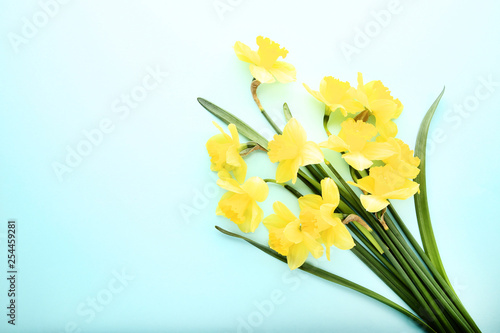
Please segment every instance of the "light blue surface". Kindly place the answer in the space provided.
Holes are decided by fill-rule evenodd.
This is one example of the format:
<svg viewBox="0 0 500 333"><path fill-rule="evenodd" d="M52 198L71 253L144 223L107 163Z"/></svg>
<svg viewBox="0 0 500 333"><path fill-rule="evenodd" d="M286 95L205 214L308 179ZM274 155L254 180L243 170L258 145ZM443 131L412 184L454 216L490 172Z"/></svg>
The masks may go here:
<svg viewBox="0 0 500 333"><path fill-rule="evenodd" d="M212 226L217 225L236 230L230 222L213 214L222 191L216 188L204 144L216 131L211 118L195 100L199 95L237 114L270 137L271 132L252 101L249 91L250 75L245 64L238 61L231 47L237 39L254 47L255 37L261 34L279 42L290 51L287 60L297 66L298 82L260 88L261 102L281 124L281 104L286 101L314 141L324 140L321 127L322 107L302 88L302 81L316 88L323 76L332 75L354 83L359 70L367 80L381 79L406 106L398 122L401 138L413 145L419 122L444 85L447 89L430 130L433 147L428 160L428 192L435 232L444 263L457 292L484 333L499 331L500 290L496 278L500 272L496 257L498 250L498 188L500 93L498 2L490 1L402 1L395 5L388 1L317 1L313 2L267 1L106 1L69 1L55 9L46 23L38 1L2 2L0 13L1 53L0 108L0 227L10 218L18 219L19 282L17 326L11 327L2 313L1 332L70 332L73 326L84 332L159 332L164 331L223 332L365 332L419 332L418 328L402 315L366 297L299 272L290 273L287 267L252 247L219 234ZM400 301L349 252L333 251L331 263L321 259L318 265ZM60 182L53 168L54 162L65 163L68 148L77 149L85 134L103 124L108 131L91 150ZM275 167L267 163L264 154L249 157L250 175L272 177ZM146 77L147 97L129 112L120 100L122 94L139 93ZM33 21L33 14L42 26L15 48L12 34L23 35L23 18ZM395 204L414 233L418 235L412 200ZM278 198L297 208L296 204L286 193L272 187L270 197L262 206L270 214L272 202ZM6 305L7 280L0 279L0 305ZM158 78L159 85L148 79L148 69L169 73ZM5 227L1 227L0 258L6 258ZM358 30L375 29L363 45ZM377 29L375 16L393 11ZM481 81L490 78L496 83L489 93ZM266 232L261 226L254 237L265 243ZM346 44L356 47L358 52L346 57ZM91 311L92 298L106 304Z"/></svg>

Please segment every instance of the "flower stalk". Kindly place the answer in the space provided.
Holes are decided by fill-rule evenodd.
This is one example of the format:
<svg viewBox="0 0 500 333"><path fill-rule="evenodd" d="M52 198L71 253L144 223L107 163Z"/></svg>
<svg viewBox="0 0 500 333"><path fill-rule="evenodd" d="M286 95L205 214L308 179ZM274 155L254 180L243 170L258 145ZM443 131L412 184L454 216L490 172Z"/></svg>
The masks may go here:
<svg viewBox="0 0 500 333"><path fill-rule="evenodd" d="M281 130L275 123L265 110L262 105L259 98L258 99L257 90L258 88L261 84L262 83L254 78L251 83L251 93L254 100L259 109L269 123L278 134L282 134Z"/></svg>

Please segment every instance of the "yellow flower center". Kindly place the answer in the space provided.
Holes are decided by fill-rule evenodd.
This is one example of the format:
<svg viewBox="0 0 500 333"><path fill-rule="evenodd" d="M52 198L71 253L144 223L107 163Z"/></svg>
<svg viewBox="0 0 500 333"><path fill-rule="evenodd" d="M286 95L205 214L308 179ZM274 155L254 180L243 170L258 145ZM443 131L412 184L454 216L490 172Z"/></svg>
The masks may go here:
<svg viewBox="0 0 500 333"><path fill-rule="evenodd" d="M260 35L257 39L257 44L259 47L258 52L260 59L260 66L269 69L273 66L279 57L285 58L288 52L285 48L280 48L279 44L272 41L268 38L261 37Z"/></svg>

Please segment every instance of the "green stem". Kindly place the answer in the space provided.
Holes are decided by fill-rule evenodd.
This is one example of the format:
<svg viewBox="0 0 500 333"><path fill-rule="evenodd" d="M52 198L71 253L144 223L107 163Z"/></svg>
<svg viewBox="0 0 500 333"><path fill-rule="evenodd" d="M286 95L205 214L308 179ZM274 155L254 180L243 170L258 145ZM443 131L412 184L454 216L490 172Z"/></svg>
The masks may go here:
<svg viewBox="0 0 500 333"><path fill-rule="evenodd" d="M314 166L318 169L322 176L322 178L328 178L330 177L327 172L323 167L321 164L315 164Z"/></svg>
<svg viewBox="0 0 500 333"><path fill-rule="evenodd" d="M358 238L385 267L385 268L389 270L393 277L399 279L398 274L398 273L394 268L390 262L382 255L379 252L372 243L368 240L366 238L359 230L350 224L349 223L348 227Z"/></svg>
<svg viewBox="0 0 500 333"><path fill-rule="evenodd" d="M412 267L414 271L425 285L430 291L435 299L442 305L452 318L468 332L472 332L473 330L466 321L465 319L441 288L440 288L424 266L411 250L409 248L406 243L398 238L390 228L387 233L392 240L400 250L402 255Z"/></svg>
<svg viewBox="0 0 500 333"><path fill-rule="evenodd" d="M436 332L429 325L409 311L381 295L351 281L306 263L305 263L298 269L300 269L314 275L326 280L354 290L372 298L396 310L410 318L428 332ZM229 236L242 239L257 248L269 255L285 263L287 262L287 259L271 249L243 236L227 231L217 226L216 227L217 230Z"/></svg>
<svg viewBox="0 0 500 333"><path fill-rule="evenodd" d="M365 216L367 220L371 222L372 226L377 232L372 234L376 240L383 248L386 255L397 271L402 279L410 289L423 308L426 317L427 317L435 324L439 331L444 331L443 324L448 328L446 329L453 331L453 329L443 314L439 312L439 309L428 292L410 268L395 246L387 236L379 223L372 214L370 214L359 205L355 211L357 211ZM331 166L332 171L341 182L342 182L340 174ZM359 203L351 198L348 203L356 205ZM379 237L379 234L384 239L384 243ZM343 183L350 189L350 188L344 181ZM393 256L396 255L398 260Z"/></svg>
<svg viewBox="0 0 500 333"><path fill-rule="evenodd" d="M328 128L328 124L330 116L325 113L324 117L323 118L323 126L327 135L329 136L332 135Z"/></svg>
<svg viewBox="0 0 500 333"><path fill-rule="evenodd" d="M261 112L269 123L273 128L276 132L276 133L281 135L282 133L281 129L279 128L267 113L263 108L261 111Z"/></svg>
<svg viewBox="0 0 500 333"><path fill-rule="evenodd" d="M388 286L413 310L419 315L423 315L425 313L421 313L420 305L405 285L401 284L398 279L396 279L389 274L388 275L386 270L382 269L380 263L372 257L370 255L362 246L355 246L351 251L369 268Z"/></svg>
<svg viewBox="0 0 500 333"><path fill-rule="evenodd" d="M432 298L415 274L410 265L398 251L395 251L395 253L408 274L412 277L414 281L417 285L418 289L413 285L407 275L402 277L405 279L417 298L421 298L423 297L417 293L419 289L425 298L429 303L438 316L441 321L448 329L452 329L445 316L437 312L437 306ZM321 165L315 165L319 169L319 173L314 166L308 166L306 167L316 180L310 178L307 174L299 172L299 176L308 186L311 185L315 188L317 192L321 193L321 187L318 181L319 181L328 175ZM357 196L349 185L345 181L342 177L330 163L325 160L326 163L334 175L351 198L350 203L356 205L359 211L364 211L357 199ZM264 109L258 103L260 110L271 125L278 134L282 134L281 130L277 126ZM329 135L331 134L327 127L329 117L325 115L323 123L324 124L325 132ZM404 272L395 265L396 261L390 259L394 259L390 252L386 254L399 272ZM422 303L431 316L434 314L428 307L425 301L420 303ZM389 242L391 250L393 250L394 243ZM362 212L364 216L372 215ZM380 228L376 220L375 225ZM386 236L382 230L382 237ZM436 324L440 326L438 321L436 319ZM452 315L457 313L451 311ZM444 304L450 305L445 302Z"/></svg>
<svg viewBox="0 0 500 333"><path fill-rule="evenodd" d="M454 332L453 328L446 317L441 311L432 297L426 288L422 283L406 260L401 254L395 245L387 235L379 223L377 222L372 225L372 226L384 240L384 245L386 244L392 251L385 251L389 259L400 273L401 277L406 281L406 283L417 299L427 312L430 319L436 324L439 331L444 332ZM378 237L378 235L374 233L374 237ZM446 331L445 329L442 325L446 326Z"/></svg>
<svg viewBox="0 0 500 333"><path fill-rule="evenodd" d="M263 180L267 183L273 183L280 186L284 187L286 189L291 193L297 198L299 198L303 196L303 195L292 186L287 184L281 184L276 182L276 180L272 179L265 179Z"/></svg>
<svg viewBox="0 0 500 333"><path fill-rule="evenodd" d="M257 91L259 86L260 86L261 82L255 79L253 79L251 83L251 90L252 96L256 104L257 105L261 112L269 123L278 134L282 134L282 133L281 129L277 126L262 106L262 105L257 95Z"/></svg>
<svg viewBox="0 0 500 333"><path fill-rule="evenodd" d="M319 182L324 178L313 165L308 165L304 167L311 173L311 174L315 179L315 180Z"/></svg>
<svg viewBox="0 0 500 333"><path fill-rule="evenodd" d="M414 249L440 285L458 308L469 324L476 332L480 332L480 330L470 315L465 308L453 289L451 285L449 285L435 267L409 230L391 203L388 207L391 214ZM397 237L398 233L402 237L397 227L389 217L386 221L391 229L395 231Z"/></svg>
<svg viewBox="0 0 500 333"><path fill-rule="evenodd" d="M302 179L306 179L304 180L311 185L312 185L312 189L313 187L317 193L321 193L321 186L318 182L307 175L304 171L300 170L298 172L298 177Z"/></svg>
<svg viewBox="0 0 500 333"><path fill-rule="evenodd" d="M449 329L453 331L451 326L443 314L439 312L439 309L428 292L415 275L394 245L385 233L378 221L375 217L364 210L356 200L352 200L348 203L353 203L358 205L356 210L362 214L367 218L367 222L370 221L376 233L372 233L374 237L379 244L384 247L384 251L389 260L394 266L403 280L413 293L425 311L430 320L432 320L440 331L445 331L441 324L442 323ZM338 178L342 177L334 170ZM379 234L384 239L384 243L379 237ZM398 259L397 261L394 256L395 254ZM350 193L354 193L352 188ZM346 183L346 187L350 188Z"/></svg>

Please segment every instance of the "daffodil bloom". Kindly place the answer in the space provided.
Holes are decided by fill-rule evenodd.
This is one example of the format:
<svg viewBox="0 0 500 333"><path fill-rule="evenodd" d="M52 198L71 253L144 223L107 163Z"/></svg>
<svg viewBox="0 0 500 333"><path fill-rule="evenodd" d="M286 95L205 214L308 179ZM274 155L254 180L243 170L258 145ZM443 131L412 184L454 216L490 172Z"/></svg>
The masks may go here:
<svg viewBox="0 0 500 333"><path fill-rule="evenodd" d="M363 78L361 73L358 73L358 87L356 93L357 95L356 100L360 103L373 114L376 120L376 127L381 136L386 137L395 137L397 133L397 125L391 120L398 118L403 109L403 106L399 100L392 97L390 92L387 87L385 87L381 81L371 81L365 84L363 82Z"/></svg>
<svg viewBox="0 0 500 333"><path fill-rule="evenodd" d="M291 270L298 268L305 262L310 252L316 258L322 257L324 250L318 239L320 237L317 231L316 220L313 213L309 211L302 211L298 219L282 202L275 202L273 208L275 213L270 215L264 219L263 223L269 231L269 246L282 255L287 257L287 261L288 265Z"/></svg>
<svg viewBox="0 0 500 333"><path fill-rule="evenodd" d="M374 167L370 169L369 175L358 180L357 184L353 182L347 182L358 187L369 194L362 194L360 198L363 207L369 212L377 212L385 208L389 203L388 199L394 199L405 200L414 195L419 189L419 184L403 177L389 165L381 167Z"/></svg>
<svg viewBox="0 0 500 333"><path fill-rule="evenodd" d="M208 153L211 158L211 170L217 172L223 170L232 171L237 181L241 183L245 180L247 169L246 163L240 155L241 147L239 140L239 136L235 124L229 124L228 128L231 134L231 136L225 133L224 131L217 123L213 122L216 127L220 130L221 134L218 134L212 137L207 141L206 146Z"/></svg>
<svg viewBox="0 0 500 333"><path fill-rule="evenodd" d="M356 121L350 118L341 124L341 130L338 135L330 135L327 141L320 143L321 147L330 149L339 152L344 153L342 156L346 162L354 168L360 171L369 168L373 164L372 160L383 160L395 154L392 145L386 142L371 142L370 140L377 135L377 129L372 124L366 123L361 120Z"/></svg>
<svg viewBox="0 0 500 333"><path fill-rule="evenodd" d="M275 135L273 140L268 144L268 155L272 163L279 162L276 174L276 182L283 183L291 179L295 185L297 177L297 172L301 166L320 163L324 160L324 156L318 144L307 140L306 132L295 118L291 118L285 126L282 135Z"/></svg>
<svg viewBox="0 0 500 333"><path fill-rule="evenodd" d="M219 171L219 179L216 184L228 191L221 197L215 214L224 216L229 219L237 225L241 231L246 233L255 231L263 218L263 210L258 206L257 202L262 202L268 197L268 186L260 177L253 177L248 179L241 185L234 179L230 175L226 170Z"/></svg>
<svg viewBox="0 0 500 333"><path fill-rule="evenodd" d="M410 150L409 146L401 140L396 138L390 138L386 141L391 144L396 152L397 153L392 156L383 160L386 165L390 165L395 171L403 177L406 178L412 179L416 178L420 171L418 167L420 163L420 159L414 156L413 150Z"/></svg>
<svg viewBox="0 0 500 333"><path fill-rule="evenodd" d="M298 199L300 208L303 211L309 210L314 212L322 242L325 246L327 259L330 260L330 249L333 244L338 248L344 250L348 250L355 246L353 239L347 228L342 222L339 215L334 212L338 205L340 198L338 188L334 181L330 178L326 178L321 181L322 196L312 194L306 195Z"/></svg>
<svg viewBox="0 0 500 333"><path fill-rule="evenodd" d="M254 78L262 83L274 83L276 80L282 83L288 83L296 80L296 71L293 65L282 61L276 60L280 57L285 58L289 52L285 48L281 48L279 44L272 41L259 35L256 40L259 47L258 51L254 51L248 46L239 41L235 43L234 48L236 54L239 59L250 64L250 71Z"/></svg>
<svg viewBox="0 0 500 333"><path fill-rule="evenodd" d="M322 78L319 91L315 91L309 88L305 83L303 84L307 91L318 100L322 102L327 106L326 111L326 115L339 109L345 117L349 113L354 114L364 110L364 107L358 102L354 100L356 93L356 89L350 86L349 82L344 82L330 76Z"/></svg>

